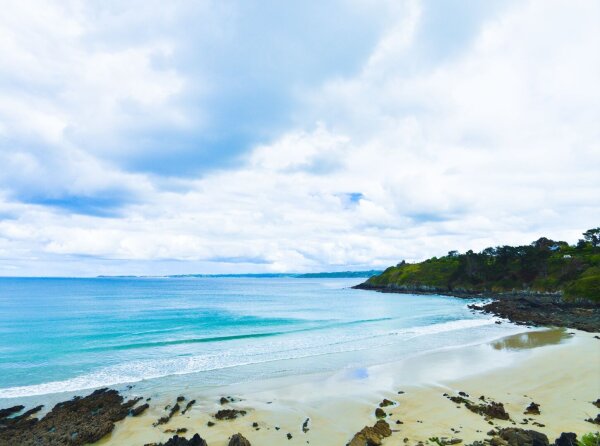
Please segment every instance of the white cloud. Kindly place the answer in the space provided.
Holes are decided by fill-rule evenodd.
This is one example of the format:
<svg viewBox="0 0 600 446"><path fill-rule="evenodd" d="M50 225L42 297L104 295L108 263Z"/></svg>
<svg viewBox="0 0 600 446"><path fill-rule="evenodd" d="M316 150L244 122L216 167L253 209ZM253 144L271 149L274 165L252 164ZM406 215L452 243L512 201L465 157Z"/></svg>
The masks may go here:
<svg viewBox="0 0 600 446"><path fill-rule="evenodd" d="M381 40L356 76L328 80L319 89L299 92L307 98L304 110L298 110L298 124L273 141L257 145L239 168L214 172L202 178L179 180L179 189L165 190L148 176L128 173L67 145L48 159L66 161L57 178L47 178L32 152L14 150L4 156L12 171L3 175L13 183L25 178L48 182L50 187L92 192L122 185L141 198L122 209L122 215L104 218L58 212L42 206L18 204L6 195L0 211L12 215L0 223L0 263L6 268L18 263L22 273L35 274L33 263L19 262L28 256L95 256L102 259L131 260L137 272L182 272L182 263L168 265L159 262L174 259L208 271L288 271L385 266L403 259L417 260L453 249L481 249L492 244L528 242L542 235L574 241L581 230L598 224L600 204L600 126L600 52L599 5L594 2L531 2L521 2L483 24L478 35L461 51L423 69L407 69L407 57L413 57L423 10L415 1ZM121 125L110 120L122 120L117 104L128 99L185 125L187 118L169 103L186 86L183 74L153 67L152 56L172 51L168 44L158 43L110 53L97 52L73 73L74 82L62 99L27 103L13 124L4 122L0 130L31 120L27 127L49 142L61 141L65 131L98 112L98 134ZM102 272L125 273L126 263L102 260ZM70 20L63 28L69 39L77 39L83 30ZM87 269L64 263L70 272L89 273ZM79 91L101 91L97 99ZM11 57L27 58L19 49ZM112 80L102 67L117 75Z"/></svg>

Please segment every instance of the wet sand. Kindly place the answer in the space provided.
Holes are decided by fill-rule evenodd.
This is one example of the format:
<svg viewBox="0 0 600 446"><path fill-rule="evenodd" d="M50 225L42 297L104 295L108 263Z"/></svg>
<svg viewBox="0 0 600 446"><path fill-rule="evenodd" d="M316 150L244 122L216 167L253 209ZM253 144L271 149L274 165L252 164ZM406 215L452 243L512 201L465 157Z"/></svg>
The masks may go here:
<svg viewBox="0 0 600 446"><path fill-rule="evenodd" d="M394 406L384 408L394 434L383 441L384 445L425 442L431 437L460 438L465 443L485 439L487 431L495 426L533 429L547 434L551 442L562 432L568 431L580 434L598 430L598 426L583 420L597 414L600 410L591 404L600 394L600 341L594 334L572 330L543 330L526 332L486 344L444 350L369 368L346 369L334 374L295 377L195 391L191 387L178 392L187 398L181 405L192 399L198 401L185 415L177 414L165 425L153 427L155 421L166 414L164 406L175 403L176 394L151 401L151 408L137 418L130 417L118 423L112 434L96 444L101 445L140 445L163 442L174 435L166 429L186 428L188 438L197 432L212 446L226 445L231 435L240 431L254 445L344 445L365 425L373 425L376 420L374 412L379 402L386 398L394 402ZM515 425L508 421L493 420L493 426L481 416L448 400L443 393L454 395L461 391L466 392L474 402L481 395L504 404ZM247 414L234 420L217 421L212 415L224 408L246 410ZM540 404L541 415L523 415L524 409L533 401ZM234 395L236 401L223 405L219 403L220 396ZM308 432L303 432L302 425L308 417ZM522 426L523 418L532 418ZM214 426L208 428L207 422L215 422ZM544 426L532 425L534 421Z"/></svg>

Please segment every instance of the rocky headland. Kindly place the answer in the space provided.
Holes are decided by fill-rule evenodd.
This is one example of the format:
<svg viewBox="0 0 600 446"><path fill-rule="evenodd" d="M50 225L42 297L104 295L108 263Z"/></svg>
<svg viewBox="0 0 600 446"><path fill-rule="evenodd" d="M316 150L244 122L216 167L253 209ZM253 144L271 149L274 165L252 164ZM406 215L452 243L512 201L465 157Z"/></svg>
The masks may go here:
<svg viewBox="0 0 600 446"><path fill-rule="evenodd" d="M492 298L492 302L480 305L470 305L472 309L496 315L519 324L543 326L569 327L591 332L600 332L600 228L586 230L583 238L575 245L543 238L523 246L502 246L485 249L478 253L469 250L463 254L453 251L442 257L434 257L419 263L401 262L353 288L391 293L445 295L469 299Z"/></svg>

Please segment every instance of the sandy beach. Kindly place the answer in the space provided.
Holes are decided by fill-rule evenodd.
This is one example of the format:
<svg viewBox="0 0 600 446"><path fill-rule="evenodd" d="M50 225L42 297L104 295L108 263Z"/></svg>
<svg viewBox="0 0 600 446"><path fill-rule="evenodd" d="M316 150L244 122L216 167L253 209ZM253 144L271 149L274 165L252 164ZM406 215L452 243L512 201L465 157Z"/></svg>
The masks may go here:
<svg viewBox="0 0 600 446"><path fill-rule="evenodd" d="M206 390L196 394L191 386L179 393L187 399L179 404L183 407L191 400L197 400L184 416L179 412L166 424L153 427L153 423L166 414L165 406L175 404L176 395L152 399L148 410L136 418L128 417L117 424L113 432L97 445L141 445L164 442L178 429L188 429L182 435L189 438L196 432L211 445L227 445L230 435L240 432L254 445L299 444L324 445L346 445L356 432L376 422L375 410L384 399L392 401L393 405L383 408L393 433L382 441L384 445L425 443L431 437L460 439L465 444L484 439L490 429L498 427L520 427L545 433L552 443L562 432L574 432L579 435L598 430L598 426L584 420L596 417L599 409L592 404L600 395L600 341L594 334L573 330L555 330L529 331L524 329L523 333L488 343L444 350L404 359L373 367L345 369L334 374L302 376ZM480 402L479 397L484 396L485 400L502 403L511 420L487 419L448 399L444 394L455 397L460 392L466 392L468 400ZM232 420L216 420L213 415L220 409L243 409L247 413ZM540 415L524 415L525 408L532 402L539 404ZM219 401L222 396L233 396L233 401L222 405Z"/></svg>

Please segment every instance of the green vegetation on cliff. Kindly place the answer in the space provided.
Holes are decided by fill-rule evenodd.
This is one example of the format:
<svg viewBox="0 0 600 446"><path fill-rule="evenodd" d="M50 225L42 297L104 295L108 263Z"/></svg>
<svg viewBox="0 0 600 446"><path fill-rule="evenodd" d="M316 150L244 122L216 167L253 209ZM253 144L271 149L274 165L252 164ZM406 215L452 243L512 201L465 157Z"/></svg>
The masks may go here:
<svg viewBox="0 0 600 446"><path fill-rule="evenodd" d="M543 238L525 246L501 246L493 248L487 248L478 253L469 250L463 254L453 251L440 258L434 257L419 263L407 263L403 261L396 266L386 269L382 274L372 277L365 282L365 287L385 288L410 291L422 291L480 293L484 292L499 293L522 292L560 293L569 298L583 298L600 300L600 227L585 232L582 239L575 245Z"/></svg>

